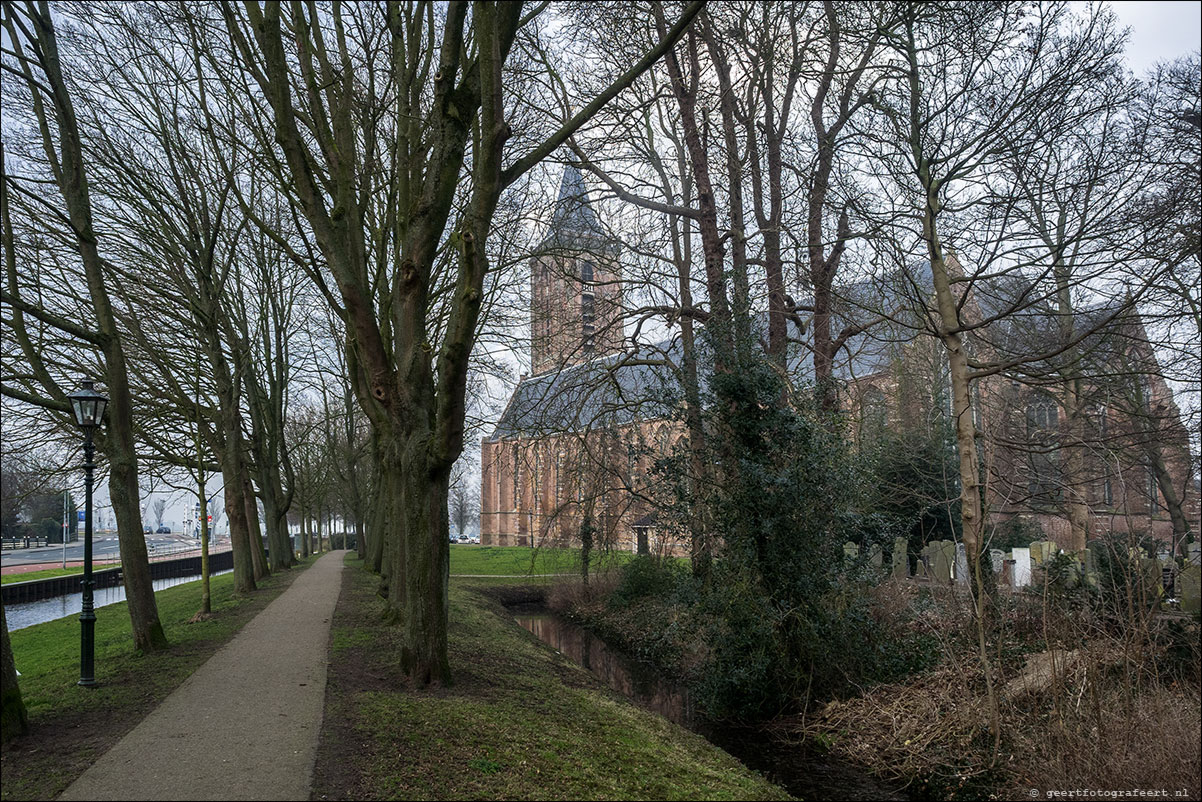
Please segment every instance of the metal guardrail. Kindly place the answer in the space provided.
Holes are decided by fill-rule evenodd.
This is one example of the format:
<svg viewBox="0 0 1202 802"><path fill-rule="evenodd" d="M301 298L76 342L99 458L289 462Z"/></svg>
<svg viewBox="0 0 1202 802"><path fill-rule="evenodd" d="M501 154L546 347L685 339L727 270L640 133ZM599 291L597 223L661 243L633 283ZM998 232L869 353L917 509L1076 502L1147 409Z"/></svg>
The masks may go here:
<svg viewBox="0 0 1202 802"><path fill-rule="evenodd" d="M0 549L7 550L25 549L46 546L50 545L48 537L26 537L24 538L4 538L0 543Z"/></svg>

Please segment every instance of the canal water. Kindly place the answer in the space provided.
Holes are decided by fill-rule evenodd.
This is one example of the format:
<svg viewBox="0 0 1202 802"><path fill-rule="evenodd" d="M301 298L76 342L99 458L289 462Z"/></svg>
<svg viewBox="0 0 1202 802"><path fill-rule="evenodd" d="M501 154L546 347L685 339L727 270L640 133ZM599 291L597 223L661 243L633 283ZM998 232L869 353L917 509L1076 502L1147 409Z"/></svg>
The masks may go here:
<svg viewBox="0 0 1202 802"><path fill-rule="evenodd" d="M858 800L905 800L909 798L904 792L879 780L862 768L825 754L818 754L762 730L721 728L704 719L685 690L663 678L654 668L612 649L585 629L551 613L516 615L517 622L537 637L592 673L638 705L701 735L771 781L801 799Z"/></svg>
<svg viewBox="0 0 1202 802"><path fill-rule="evenodd" d="M71 594L38 601L5 606L5 614L9 630L13 631L37 624L61 618L80 614L82 610L82 591ZM114 587L95 589L93 593L93 602L95 609L125 600L125 590L122 584ZM156 591L201 579L199 575L154 580L152 588ZM231 572L227 570L210 573L214 576Z"/></svg>

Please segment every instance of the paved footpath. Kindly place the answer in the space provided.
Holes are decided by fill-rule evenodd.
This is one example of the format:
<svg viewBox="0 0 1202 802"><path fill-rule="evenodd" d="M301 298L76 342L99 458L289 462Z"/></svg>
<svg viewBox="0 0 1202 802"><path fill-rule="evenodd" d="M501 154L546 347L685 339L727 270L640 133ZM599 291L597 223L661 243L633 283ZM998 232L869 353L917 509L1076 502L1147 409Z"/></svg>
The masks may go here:
<svg viewBox="0 0 1202 802"><path fill-rule="evenodd" d="M154 711L61 794L63 800L308 800L323 713L330 621L340 592L344 550L327 554L297 577L288 589L245 626L241 632L194 673Z"/></svg>

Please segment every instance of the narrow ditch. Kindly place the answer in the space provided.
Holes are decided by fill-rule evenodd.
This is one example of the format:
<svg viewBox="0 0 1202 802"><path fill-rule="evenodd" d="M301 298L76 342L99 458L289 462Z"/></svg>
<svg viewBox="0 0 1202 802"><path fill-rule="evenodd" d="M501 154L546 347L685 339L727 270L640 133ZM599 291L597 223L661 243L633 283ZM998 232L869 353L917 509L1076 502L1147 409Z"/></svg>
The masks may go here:
<svg viewBox="0 0 1202 802"><path fill-rule="evenodd" d="M664 678L654 667L630 657L611 647L584 628L554 614L528 600L506 605L518 623L548 645L591 672L610 687L636 704L700 735L795 796L806 799L851 800L906 800L910 798L904 791L879 779L865 769L816 750L788 741L766 728L732 727L707 721L697 708L686 689Z"/></svg>

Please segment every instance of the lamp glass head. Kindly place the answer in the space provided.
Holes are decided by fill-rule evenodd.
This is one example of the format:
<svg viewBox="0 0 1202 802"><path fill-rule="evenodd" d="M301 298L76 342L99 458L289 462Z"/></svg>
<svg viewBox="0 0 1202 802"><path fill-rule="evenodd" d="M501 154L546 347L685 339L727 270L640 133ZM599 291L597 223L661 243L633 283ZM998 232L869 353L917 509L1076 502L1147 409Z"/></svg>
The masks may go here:
<svg viewBox="0 0 1202 802"><path fill-rule="evenodd" d="M101 424L108 401L107 397L93 390L93 381L82 381L80 389L69 395L76 424L81 428L87 430L96 428Z"/></svg>

